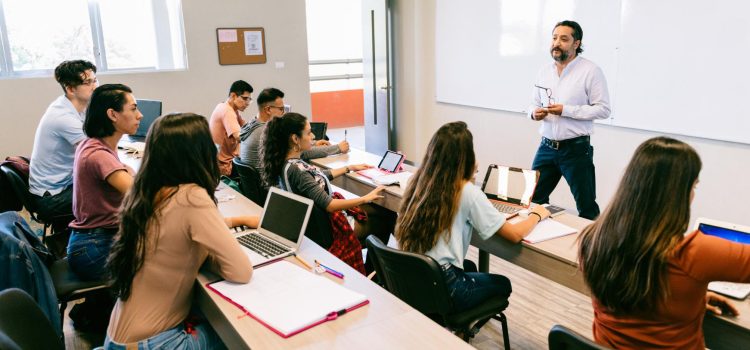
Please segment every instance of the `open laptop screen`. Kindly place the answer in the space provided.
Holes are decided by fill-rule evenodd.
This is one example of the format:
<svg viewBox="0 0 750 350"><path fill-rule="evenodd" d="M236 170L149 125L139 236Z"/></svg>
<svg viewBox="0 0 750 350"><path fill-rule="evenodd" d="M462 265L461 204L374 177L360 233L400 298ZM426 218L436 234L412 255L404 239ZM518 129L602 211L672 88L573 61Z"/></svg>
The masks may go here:
<svg viewBox="0 0 750 350"><path fill-rule="evenodd" d="M712 225L705 223L700 223L698 229L705 234L718 237L735 242L750 244L750 233Z"/></svg>
<svg viewBox="0 0 750 350"><path fill-rule="evenodd" d="M138 106L139 111L143 114L143 118L141 119L140 124L135 134L131 135L132 136L145 137L151 124L162 114L162 101L152 100L137 99L136 102Z"/></svg>
<svg viewBox="0 0 750 350"><path fill-rule="evenodd" d="M259 226L263 229L278 235L292 242L297 242L300 235L304 233L306 217L307 219L308 204L283 195L277 192L273 191L269 193L268 203L266 203L262 220Z"/></svg>
<svg viewBox="0 0 750 350"><path fill-rule="evenodd" d="M530 205L532 196L536 187L537 175L536 171L497 165L491 165L488 169L483 186L483 191L487 194L488 198L525 206Z"/></svg>
<svg viewBox="0 0 750 350"><path fill-rule="evenodd" d="M315 140L324 140L326 136L327 130L327 123L325 122L310 122L311 128L311 130L315 137Z"/></svg>

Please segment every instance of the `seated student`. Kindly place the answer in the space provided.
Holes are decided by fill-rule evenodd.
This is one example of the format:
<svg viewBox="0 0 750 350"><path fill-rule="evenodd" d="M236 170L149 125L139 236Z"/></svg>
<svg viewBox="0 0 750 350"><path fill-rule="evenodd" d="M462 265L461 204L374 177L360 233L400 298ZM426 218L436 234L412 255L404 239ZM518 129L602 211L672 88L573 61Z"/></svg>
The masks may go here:
<svg viewBox="0 0 750 350"><path fill-rule="evenodd" d="M373 166L363 164L353 165L336 169L322 171L300 159L301 153L312 148L314 136L309 123L305 117L297 113L288 113L281 117L275 118L268 122L264 132L262 147L262 175L265 182L313 200L317 209L335 215L344 210L351 209L383 197L378 194L383 190L382 186L361 197L353 199L334 199L330 180L348 172L370 168ZM328 250L356 269L362 266L360 242L349 242L354 245L345 251L337 252L337 245L343 239L350 238L341 230L352 231L347 221L331 220L327 225L342 224L331 228L333 232L319 231L309 237L315 242L328 249L325 243L319 243L332 237L333 246ZM382 230L377 230L370 224L379 225L377 217L368 217L366 225L357 220L354 230L358 238L366 236L368 231L382 233ZM360 247L358 264L356 257L344 257L343 254L357 254L355 245ZM342 238L337 239L340 233ZM385 230L386 235L390 232Z"/></svg>
<svg viewBox="0 0 750 350"><path fill-rule="evenodd" d="M432 137L421 165L406 188L398 214L395 235L402 250L427 255L435 259L443 268L444 277L451 294L453 309L457 312L468 309L494 296L507 297L511 292L511 283L505 276L476 272L476 266L465 259L473 229L485 240L496 234L512 242L519 242L542 220L549 216L548 210L541 206L535 206L526 219L514 224L506 222L505 218L491 203L484 193L472 181L477 169L472 135L464 122L453 122L443 125Z"/></svg>
<svg viewBox="0 0 750 350"><path fill-rule="evenodd" d="M260 150L261 138L267 122L273 118L284 115L284 93L278 89L274 88L266 88L259 93L257 98L258 112L256 118L243 126L240 133L241 142L240 151L240 158L242 162L260 171ZM336 145L331 145L328 141L320 140L315 143L316 146L302 152L301 158L305 160L320 158L339 153L347 153L349 150L349 142L343 141ZM325 135L317 135L321 137Z"/></svg>
<svg viewBox="0 0 750 350"><path fill-rule="evenodd" d="M248 283L252 274L252 264L226 227L241 223L257 228L258 217L231 218L223 219L216 206L215 188L218 184L219 172L215 149L206 119L198 114L168 114L156 120L147 137L143 160L132 189L124 199L119 230L107 265L112 279L112 290L119 297L110 319L104 349L157 348L223 348L221 341L207 322L195 323L194 317L190 315L195 279L203 262L224 279L238 283ZM174 157L180 154L190 154L190 157Z"/></svg>
<svg viewBox="0 0 750 350"><path fill-rule="evenodd" d="M750 282L750 246L706 235L698 231L686 234L690 218L690 208L701 167L701 160L694 149L681 141L665 137L657 137L646 141L638 147L625 172L613 199L601 216L583 231L580 238L579 257L585 280L591 291L594 313L593 336L598 343L620 349L705 349L702 324L706 309L721 313L719 306L723 306L729 313L738 313L727 299L706 291L708 283L716 280L742 282Z"/></svg>
<svg viewBox="0 0 750 350"><path fill-rule="evenodd" d="M29 190L39 215L46 220L60 217L65 221L59 223L53 220L53 231L58 232L65 229L72 215L72 204L73 164L76 147L85 137L82 127L86 108L97 85L96 66L90 62L83 60L74 60L61 62L55 69L54 74L64 93L51 103L42 117L36 132L30 163Z"/></svg>
<svg viewBox="0 0 750 350"><path fill-rule="evenodd" d="M224 102L218 104L215 108L210 117L209 122L212 138L214 143L219 146L219 151L218 158L221 175L236 177L233 173L232 168L232 162L233 158L240 154L238 153L240 142L240 128L247 123L241 116L240 112L244 111L249 105L252 99L251 95L253 91L253 87L248 83L242 80L237 80L230 87L228 99Z"/></svg>
<svg viewBox="0 0 750 350"><path fill-rule="evenodd" d="M70 224L71 232L68 247L68 261L72 270L83 280L101 280L105 275L105 264L118 224L117 214L124 195L132 184L134 171L119 160L117 152L117 144L123 135L135 133L142 117L130 88L121 84L106 84L94 89L82 129L89 138L84 140L76 150L73 173L73 211L75 218Z"/></svg>

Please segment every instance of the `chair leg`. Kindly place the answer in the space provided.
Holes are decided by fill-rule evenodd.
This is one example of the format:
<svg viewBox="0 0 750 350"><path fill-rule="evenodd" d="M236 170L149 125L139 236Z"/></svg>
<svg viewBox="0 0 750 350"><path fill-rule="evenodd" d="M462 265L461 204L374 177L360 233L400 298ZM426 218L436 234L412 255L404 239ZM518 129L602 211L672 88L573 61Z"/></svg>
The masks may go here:
<svg viewBox="0 0 750 350"><path fill-rule="evenodd" d="M506 316L502 312L497 315L492 317L492 318L497 320L501 322L502 327L503 335L504 346L506 350L510 350L510 345L508 328Z"/></svg>
<svg viewBox="0 0 750 350"><path fill-rule="evenodd" d="M48 227L49 229L51 226L51 224L45 222L46 223L43 223L42 241L43 244L46 244L46 239Z"/></svg>
<svg viewBox="0 0 750 350"><path fill-rule="evenodd" d="M61 339L63 343L64 344L65 344L64 325L64 319L65 311L67 307L67 302L65 301L60 301L60 323L63 329L61 333Z"/></svg>

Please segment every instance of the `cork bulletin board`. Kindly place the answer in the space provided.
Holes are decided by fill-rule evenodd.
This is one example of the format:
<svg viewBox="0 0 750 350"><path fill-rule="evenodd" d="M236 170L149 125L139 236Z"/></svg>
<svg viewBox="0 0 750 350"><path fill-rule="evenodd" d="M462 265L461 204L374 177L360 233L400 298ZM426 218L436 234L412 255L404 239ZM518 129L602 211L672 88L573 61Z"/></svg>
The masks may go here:
<svg viewBox="0 0 750 350"><path fill-rule="evenodd" d="M257 64L262 63L266 63L266 53L264 29L261 27L253 28L216 28L219 61L220 65Z"/></svg>

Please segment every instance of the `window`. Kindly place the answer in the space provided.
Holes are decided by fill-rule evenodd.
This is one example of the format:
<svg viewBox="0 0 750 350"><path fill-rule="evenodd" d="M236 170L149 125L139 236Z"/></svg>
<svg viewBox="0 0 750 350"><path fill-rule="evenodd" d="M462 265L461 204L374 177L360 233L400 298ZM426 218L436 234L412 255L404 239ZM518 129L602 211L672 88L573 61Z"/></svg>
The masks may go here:
<svg viewBox="0 0 750 350"><path fill-rule="evenodd" d="M98 72L132 70L170 70L186 68L181 8L181 0L131 0L127 1L113 0L0 0L0 77L47 75L63 60L86 59L96 64Z"/></svg>

